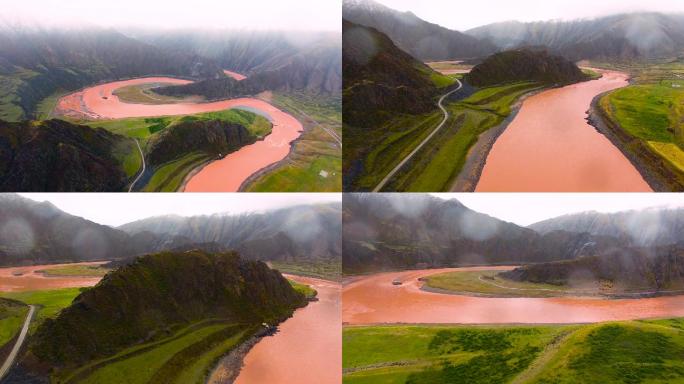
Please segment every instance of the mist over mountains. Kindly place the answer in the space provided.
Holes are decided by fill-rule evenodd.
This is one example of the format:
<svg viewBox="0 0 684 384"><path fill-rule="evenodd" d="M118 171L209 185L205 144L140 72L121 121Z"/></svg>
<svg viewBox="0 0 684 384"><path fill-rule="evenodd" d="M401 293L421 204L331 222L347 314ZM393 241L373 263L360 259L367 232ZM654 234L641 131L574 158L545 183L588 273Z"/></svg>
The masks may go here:
<svg viewBox="0 0 684 384"><path fill-rule="evenodd" d="M183 250L199 248L211 251L218 249L237 250L247 259L292 261L327 260L339 258L341 253L340 205L335 203L306 206L296 206L260 213L237 215L220 214L187 218L176 216L155 217L135 222L116 228L103 225L63 212L48 202L41 203L13 194L2 194L0 198L0 214L3 218L0 228L0 263L4 266L49 263L123 259L148 253L166 250Z"/></svg>
<svg viewBox="0 0 684 384"><path fill-rule="evenodd" d="M343 217L343 231L344 273L353 273L397 269L479 265L543 263L608 255L628 251L635 255L643 254L632 249L641 247L681 245L683 210L664 210L611 214L581 214L562 217L535 224L527 228L473 211L455 199L445 200L422 194L349 194L344 196ZM625 220L630 214L633 220Z"/></svg>

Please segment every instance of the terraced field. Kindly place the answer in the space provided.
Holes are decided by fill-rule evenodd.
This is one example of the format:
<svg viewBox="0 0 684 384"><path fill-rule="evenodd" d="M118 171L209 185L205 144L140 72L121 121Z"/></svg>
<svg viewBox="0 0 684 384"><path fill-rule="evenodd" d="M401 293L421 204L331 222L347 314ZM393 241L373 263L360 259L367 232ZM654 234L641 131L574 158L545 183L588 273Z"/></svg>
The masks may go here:
<svg viewBox="0 0 684 384"><path fill-rule="evenodd" d="M514 326L384 326L345 327L343 331L343 354L344 384L403 384L470 383L560 384L573 383L650 383L684 383L684 320L672 319L666 320L632 321L584 325Z"/></svg>

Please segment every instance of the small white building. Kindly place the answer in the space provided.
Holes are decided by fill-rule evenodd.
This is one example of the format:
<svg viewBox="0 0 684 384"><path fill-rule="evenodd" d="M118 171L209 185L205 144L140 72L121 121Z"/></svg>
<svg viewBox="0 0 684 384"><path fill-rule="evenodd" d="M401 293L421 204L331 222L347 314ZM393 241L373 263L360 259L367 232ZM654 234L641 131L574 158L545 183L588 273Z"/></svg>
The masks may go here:
<svg viewBox="0 0 684 384"><path fill-rule="evenodd" d="M320 176L324 178L327 178L329 174L327 171L323 170L322 169L319 173L319 177Z"/></svg>

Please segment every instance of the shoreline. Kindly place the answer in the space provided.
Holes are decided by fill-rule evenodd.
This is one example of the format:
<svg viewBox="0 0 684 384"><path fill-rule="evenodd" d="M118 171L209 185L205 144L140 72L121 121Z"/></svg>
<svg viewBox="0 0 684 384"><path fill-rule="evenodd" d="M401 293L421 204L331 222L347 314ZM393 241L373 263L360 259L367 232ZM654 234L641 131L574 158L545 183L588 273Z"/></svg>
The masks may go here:
<svg viewBox="0 0 684 384"><path fill-rule="evenodd" d="M210 384L233 384L240 374L244 365L244 361L247 355L255 345L259 343L264 337L271 336L278 332L278 326L271 326L261 330L250 336L227 354L219 358L208 372L205 383Z"/></svg>
<svg viewBox="0 0 684 384"><path fill-rule="evenodd" d="M586 120L594 129L608 139L628 160L636 169L648 185L652 188L654 192L679 192L684 191L684 185L677 182L678 174L671 169L672 167L666 160L653 153L642 140L631 136L624 131L619 125L608 118L605 113L599 105L599 100L611 91L608 91L595 96L590 104L587 114ZM630 148L633 150L626 150Z"/></svg>

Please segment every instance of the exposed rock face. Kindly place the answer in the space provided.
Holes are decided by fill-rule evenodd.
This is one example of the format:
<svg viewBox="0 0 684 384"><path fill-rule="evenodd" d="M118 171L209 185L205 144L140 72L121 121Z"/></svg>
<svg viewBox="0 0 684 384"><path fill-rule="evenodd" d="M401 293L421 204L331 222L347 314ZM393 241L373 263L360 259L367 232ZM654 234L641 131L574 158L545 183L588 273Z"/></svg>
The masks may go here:
<svg viewBox="0 0 684 384"><path fill-rule="evenodd" d="M119 146L132 144L125 138L102 129L94 129L57 120L39 122L11 123L0 121L0 190L13 192L22 191L38 192L43 191L57 191L61 192L76 191L90 192L113 191L121 191L127 183L127 178L121 165L111 152Z"/></svg>
<svg viewBox="0 0 684 384"><path fill-rule="evenodd" d="M574 63L560 56L550 55L544 50L519 49L497 53L487 58L481 63L475 66L466 77L467 81L474 86L488 86L505 83L521 81L534 81L546 84L567 84L581 81L588 78Z"/></svg>
<svg viewBox="0 0 684 384"><path fill-rule="evenodd" d="M452 60L485 56L496 51L496 46L487 40L483 40L460 32L451 30L425 21L410 12L400 12L387 7L372 0L344 0L343 5L343 18L354 23L374 28L388 36L398 47L423 61Z"/></svg>
<svg viewBox="0 0 684 384"><path fill-rule="evenodd" d="M564 231L555 231L541 235L532 230L470 210L455 199L445 200L425 195L399 194L395 195L349 194L344 196L343 227L344 273L423 267L438 267L480 264L510 264L572 259L581 255L591 255L619 244L618 239Z"/></svg>
<svg viewBox="0 0 684 384"><path fill-rule="evenodd" d="M650 293L656 293L664 291L684 289L684 249L676 246L669 247L612 249L593 256L582 257L572 260L535 264L500 273L501 276L512 280L563 285L576 285L596 284L603 282L610 283L615 291L636 291Z"/></svg>
<svg viewBox="0 0 684 384"><path fill-rule="evenodd" d="M198 250L179 253L163 253L145 256L106 275L98 285L82 293L54 319L48 319L38 328L29 349L40 361L49 363L53 366L76 365L100 357L109 356L126 347L167 334L169 327L187 325L200 320L216 318L241 323L276 323L290 316L295 309L306 304L304 296L294 290L280 273L270 269L262 262L242 260L237 253L211 254Z"/></svg>
<svg viewBox="0 0 684 384"><path fill-rule="evenodd" d="M165 129L149 143L149 148L147 158L151 166L157 166L176 159L184 154L200 151L207 153L211 157L223 156L240 148L245 145L255 142L257 138L248 131L243 125L216 120L207 120L199 121L191 119L187 119Z"/></svg>

